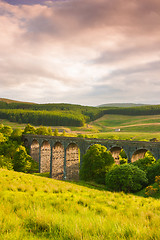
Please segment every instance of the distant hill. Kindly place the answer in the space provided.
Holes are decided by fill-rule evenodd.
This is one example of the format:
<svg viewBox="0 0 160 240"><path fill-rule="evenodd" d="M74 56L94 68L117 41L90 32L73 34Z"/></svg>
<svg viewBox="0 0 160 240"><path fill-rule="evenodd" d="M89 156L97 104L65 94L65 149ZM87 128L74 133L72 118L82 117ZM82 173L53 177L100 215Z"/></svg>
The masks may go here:
<svg viewBox="0 0 160 240"><path fill-rule="evenodd" d="M127 103L110 103L108 104L104 104L96 106L99 107L134 107L145 106L148 104L141 104Z"/></svg>
<svg viewBox="0 0 160 240"><path fill-rule="evenodd" d="M5 98L0 98L0 102L4 102L8 104L11 103L21 103L34 104L34 103L25 102L16 100L13 100Z"/></svg>

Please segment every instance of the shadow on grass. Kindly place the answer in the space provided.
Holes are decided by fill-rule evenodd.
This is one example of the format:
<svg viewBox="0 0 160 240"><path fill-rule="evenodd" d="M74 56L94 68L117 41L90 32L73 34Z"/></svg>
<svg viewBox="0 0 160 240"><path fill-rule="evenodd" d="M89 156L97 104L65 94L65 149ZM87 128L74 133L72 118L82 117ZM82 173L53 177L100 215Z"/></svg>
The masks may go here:
<svg viewBox="0 0 160 240"><path fill-rule="evenodd" d="M31 175L39 176L43 177L50 178L50 173L48 172L44 172L46 173L34 173Z"/></svg>
<svg viewBox="0 0 160 240"><path fill-rule="evenodd" d="M81 180L79 181L65 181L79 186L83 186L91 189L94 189L102 191L107 191L107 189L105 185L94 183L96 182L86 182Z"/></svg>
<svg viewBox="0 0 160 240"><path fill-rule="evenodd" d="M106 186L107 185L98 184L94 182L86 182L81 180L79 181L71 181L57 180L59 181L63 181L69 183L71 183L75 185L86 187L90 189L92 189L102 191L107 191L111 192L113 191L108 190ZM140 191L135 193L124 193L126 194L130 194L134 195L138 197L139 195L139 197L148 198L145 193L145 188ZM33 175L49 178L50 178L50 173L48 172L46 173L33 173ZM160 191L158 191L158 192L151 196L148 197L150 197L156 199L160 199Z"/></svg>

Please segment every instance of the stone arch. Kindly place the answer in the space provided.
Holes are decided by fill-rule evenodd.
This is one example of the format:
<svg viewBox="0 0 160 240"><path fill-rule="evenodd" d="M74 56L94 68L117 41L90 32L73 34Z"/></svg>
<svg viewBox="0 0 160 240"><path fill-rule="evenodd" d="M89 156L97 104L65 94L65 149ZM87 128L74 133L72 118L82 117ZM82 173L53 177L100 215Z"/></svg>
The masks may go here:
<svg viewBox="0 0 160 240"><path fill-rule="evenodd" d="M126 152L125 151L122 147L116 146L114 146L109 149L109 150L111 153L114 159L116 165L117 163L119 166L120 162L120 154L122 150L123 150L126 155ZM127 154L126 157L126 158L128 162L127 156Z"/></svg>
<svg viewBox="0 0 160 240"><path fill-rule="evenodd" d="M131 161L132 162L134 162L142 158L144 158L145 155L148 150L144 148L140 148L142 149L138 149L132 154Z"/></svg>
<svg viewBox="0 0 160 240"><path fill-rule="evenodd" d="M41 173L48 172L50 172L50 166L51 152L51 148L50 143L46 140L44 140L41 146L41 156L40 171Z"/></svg>
<svg viewBox="0 0 160 240"><path fill-rule="evenodd" d="M34 139L31 144L30 149L30 154L33 159L37 162L39 163L39 142L35 139Z"/></svg>
<svg viewBox="0 0 160 240"><path fill-rule="evenodd" d="M64 179L64 149L63 145L59 142L56 142L53 147L52 150L52 178L61 180Z"/></svg>
<svg viewBox="0 0 160 240"><path fill-rule="evenodd" d="M79 180L79 176L80 160L80 151L78 145L75 143L70 143L67 148L66 151L66 180Z"/></svg>

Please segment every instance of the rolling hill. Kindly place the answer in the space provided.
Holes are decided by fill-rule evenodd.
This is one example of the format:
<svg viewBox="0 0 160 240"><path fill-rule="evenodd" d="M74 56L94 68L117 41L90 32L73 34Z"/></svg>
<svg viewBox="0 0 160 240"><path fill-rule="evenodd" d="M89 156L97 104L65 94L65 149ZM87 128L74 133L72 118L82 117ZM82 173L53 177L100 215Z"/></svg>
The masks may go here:
<svg viewBox="0 0 160 240"><path fill-rule="evenodd" d="M137 239L143 239L147 240L154 239L159 239L160 229L160 201L152 198L146 198L129 194L124 194L123 192L117 193L107 191L102 187L94 187L81 182L77 183L70 183L31 175L17 172L0 169L0 199L1 205L0 224L1 228L0 235L0 239L5 240L21 239L26 240L45 240L49 239L60 240L66 239L71 240L97 240L128 239L132 240Z"/></svg>

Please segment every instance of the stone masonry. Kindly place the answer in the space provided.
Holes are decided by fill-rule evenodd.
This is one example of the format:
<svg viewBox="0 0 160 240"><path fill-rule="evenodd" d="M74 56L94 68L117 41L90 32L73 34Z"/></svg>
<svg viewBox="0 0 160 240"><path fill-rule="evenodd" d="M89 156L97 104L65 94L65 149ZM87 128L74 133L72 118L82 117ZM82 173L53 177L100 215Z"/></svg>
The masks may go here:
<svg viewBox="0 0 160 240"><path fill-rule="evenodd" d="M119 140L97 139L88 139L80 138L52 136L32 135L26 134L28 135L23 135L23 139L26 146L30 148L30 154L35 161L39 162L39 172L50 172L50 176L56 179L75 180L79 180L79 170L81 166L83 160L83 156L91 145L98 144L105 145L112 154L114 158L116 163L119 164L119 154L122 148L124 150L127 156L129 162L133 162L139 159L144 157L146 151L150 151L152 153L156 160L160 158L160 142L153 142L131 141Z"/></svg>

